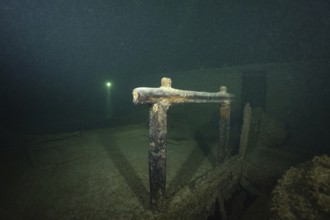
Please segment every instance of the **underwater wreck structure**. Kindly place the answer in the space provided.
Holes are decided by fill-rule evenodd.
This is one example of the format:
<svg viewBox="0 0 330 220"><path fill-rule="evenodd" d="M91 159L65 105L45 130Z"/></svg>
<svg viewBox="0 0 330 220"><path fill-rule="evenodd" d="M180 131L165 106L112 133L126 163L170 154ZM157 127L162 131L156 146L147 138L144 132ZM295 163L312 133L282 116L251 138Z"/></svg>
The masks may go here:
<svg viewBox="0 0 330 220"><path fill-rule="evenodd" d="M230 116L231 104L234 99L234 95L227 93L226 87L221 86L219 92L213 93L182 90L172 88L172 82L170 78L162 78L160 88L154 88L139 87L133 90L133 104L149 104L149 180L150 190L149 199L151 210L144 213L145 216L137 216L138 218L153 219L211 219L240 219L245 216L263 217L267 216L272 219L283 219L278 213L284 215L290 211L283 213L278 211L277 195L282 195L279 186L270 194L277 180L292 162L301 160L288 152L284 154L273 148L269 147L274 142L282 142L286 135L285 129L260 108L252 109L250 104L246 103L243 112L243 120L239 138L238 152L235 156L228 146L230 126ZM217 154L217 165L203 175L180 188L170 194L166 190L166 146L167 124L167 112L170 106L185 103L219 103L219 136ZM322 216L327 216L327 204L323 203ZM287 163L281 162L280 158L286 158ZM269 142L269 132L273 141ZM272 195L272 205L269 202ZM294 204L294 200L288 201ZM252 211L247 210L248 206Z"/></svg>
<svg viewBox="0 0 330 220"><path fill-rule="evenodd" d="M313 149L318 146L327 149L324 127L328 113L319 102L314 103L315 93L310 93L310 88L320 88L327 83L321 78L328 75L328 68L320 68L324 65L298 63L294 64L274 64L254 65L208 70L198 70L175 74L175 88L183 88L187 85L191 90L202 91L208 87L216 93L204 93L174 89L170 79L164 79L159 88L138 88L133 95L138 106L133 106L129 99L127 105L131 107L129 115L122 114L129 123L114 127L91 130L78 130L70 133L50 134L21 134L0 126L2 147L0 156L1 174L5 181L1 181L0 219L188 219L231 219L329 219L330 214L329 159L328 155L316 156L327 152ZM154 85L152 77L139 77L138 85ZM219 91L219 82L228 87L235 97L225 93L224 87ZM150 136L146 124L148 110L150 110ZM196 104L178 105L182 103L195 103L193 99L212 104ZM306 108L306 103L312 103L314 108ZM321 100L325 100L329 93L324 93ZM317 70L319 78L311 75ZM311 122L318 125L311 130ZM299 74L314 77L303 78ZM152 172L148 178L148 167ZM292 76L289 81L285 76ZM193 80L187 84L188 78ZM308 129L302 129L305 124Z"/></svg>
<svg viewBox="0 0 330 220"><path fill-rule="evenodd" d="M149 170L150 192L150 204L152 208L158 211L163 210L167 207L166 200L166 146L167 124L167 111L171 105L186 103L216 103L220 104L219 111L219 140L217 158L217 163L222 164L222 168L226 166L224 163L229 155L228 145L230 124L230 105L234 98L232 94L227 93L227 89L225 86L221 86L219 92L210 93L208 92L201 92L182 90L172 88L172 79L164 77L161 80L161 86L158 88L151 88L141 87L133 90L133 103L138 104L150 104L149 119ZM194 188L203 188L204 181L209 181L216 187L218 181L214 181L212 177L208 177L200 182L196 182ZM235 171L226 172L231 173L230 178L232 178L232 174L237 172L241 169L235 169ZM242 146L240 156L242 157L245 151ZM219 176L225 171L221 169ZM228 176L226 176L222 181L227 180ZM230 164L236 162L226 162ZM238 168L235 165L231 167Z"/></svg>

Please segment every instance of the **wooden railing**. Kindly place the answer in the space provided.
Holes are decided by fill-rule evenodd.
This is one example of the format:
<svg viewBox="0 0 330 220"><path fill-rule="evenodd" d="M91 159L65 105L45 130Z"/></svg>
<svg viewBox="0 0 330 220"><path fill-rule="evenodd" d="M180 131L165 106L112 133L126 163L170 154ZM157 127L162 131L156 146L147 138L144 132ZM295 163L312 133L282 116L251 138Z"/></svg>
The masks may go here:
<svg viewBox="0 0 330 220"><path fill-rule="evenodd" d="M167 111L171 105L185 103L216 103L220 104L219 115L219 141L217 158L219 164L227 158L229 153L228 147L230 123L230 115L231 103L233 100L233 95L229 94L225 86L220 86L220 91L211 93L207 92L200 92L175 89L171 87L172 82L170 78L161 78L161 86L158 88L153 88L141 87L133 89L133 104L150 104L149 119L149 172L150 194L150 203L152 208L156 210L162 210L166 204L165 193L166 195L166 146L167 124Z"/></svg>

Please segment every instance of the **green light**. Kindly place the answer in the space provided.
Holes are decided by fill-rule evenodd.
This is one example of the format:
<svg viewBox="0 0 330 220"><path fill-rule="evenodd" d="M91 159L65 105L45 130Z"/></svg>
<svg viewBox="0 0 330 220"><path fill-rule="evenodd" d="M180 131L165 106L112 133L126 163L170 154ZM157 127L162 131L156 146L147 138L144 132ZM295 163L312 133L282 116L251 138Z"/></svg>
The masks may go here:
<svg viewBox="0 0 330 220"><path fill-rule="evenodd" d="M109 89L112 85L111 82L107 82L106 85Z"/></svg>

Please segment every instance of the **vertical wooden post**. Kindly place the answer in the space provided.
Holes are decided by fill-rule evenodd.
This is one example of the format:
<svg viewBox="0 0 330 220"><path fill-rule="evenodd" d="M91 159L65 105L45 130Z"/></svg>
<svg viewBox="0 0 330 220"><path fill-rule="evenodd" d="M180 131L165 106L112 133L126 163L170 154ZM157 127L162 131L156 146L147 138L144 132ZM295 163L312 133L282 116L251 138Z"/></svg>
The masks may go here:
<svg viewBox="0 0 330 220"><path fill-rule="evenodd" d="M166 146L167 124L167 111L170 105L167 101L161 101L151 105L149 115L149 137L150 141L149 150L149 172L150 194L150 203L152 208L156 210L161 210L165 208L166 202L165 196L166 194ZM171 87L171 82L169 78L163 78L161 82L162 87Z"/></svg>
<svg viewBox="0 0 330 220"><path fill-rule="evenodd" d="M247 148L249 140L250 124L252 112L252 109L249 103L246 103L245 107L244 108L243 118L243 122L241 131L239 147L239 152L240 158L244 158Z"/></svg>
<svg viewBox="0 0 330 220"><path fill-rule="evenodd" d="M225 100L220 104L219 115L219 134L218 155L218 163L222 163L229 155L229 151L228 147L229 141L230 121L230 116L231 100ZM226 93L227 95L227 89L225 86L221 86L220 89L220 93L225 95Z"/></svg>

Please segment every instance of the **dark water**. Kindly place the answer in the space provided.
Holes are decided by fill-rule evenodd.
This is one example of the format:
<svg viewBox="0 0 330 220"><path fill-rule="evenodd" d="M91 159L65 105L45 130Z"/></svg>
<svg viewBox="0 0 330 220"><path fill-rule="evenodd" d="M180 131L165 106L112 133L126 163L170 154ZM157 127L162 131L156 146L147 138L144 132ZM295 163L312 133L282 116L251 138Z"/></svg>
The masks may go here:
<svg viewBox="0 0 330 220"><path fill-rule="evenodd" d="M267 2L257 1L236 3L232 1L120 1L74 1L2 0L0 4L0 22L1 34L0 39L1 105L0 116L2 125L14 129L32 133L41 131L58 132L68 130L87 129L127 123L135 118L130 116L134 110L131 103L131 90L139 86L157 86L161 76L181 71L195 69L204 69L258 63L302 61L307 60L330 60L330 18L329 13L330 5L329 1L277 1ZM106 118L105 106L106 92L105 84L106 80L112 80L112 119ZM330 94L326 87L318 90L321 94ZM323 105L327 105L326 95L322 95ZM322 77L329 77L323 73Z"/></svg>

